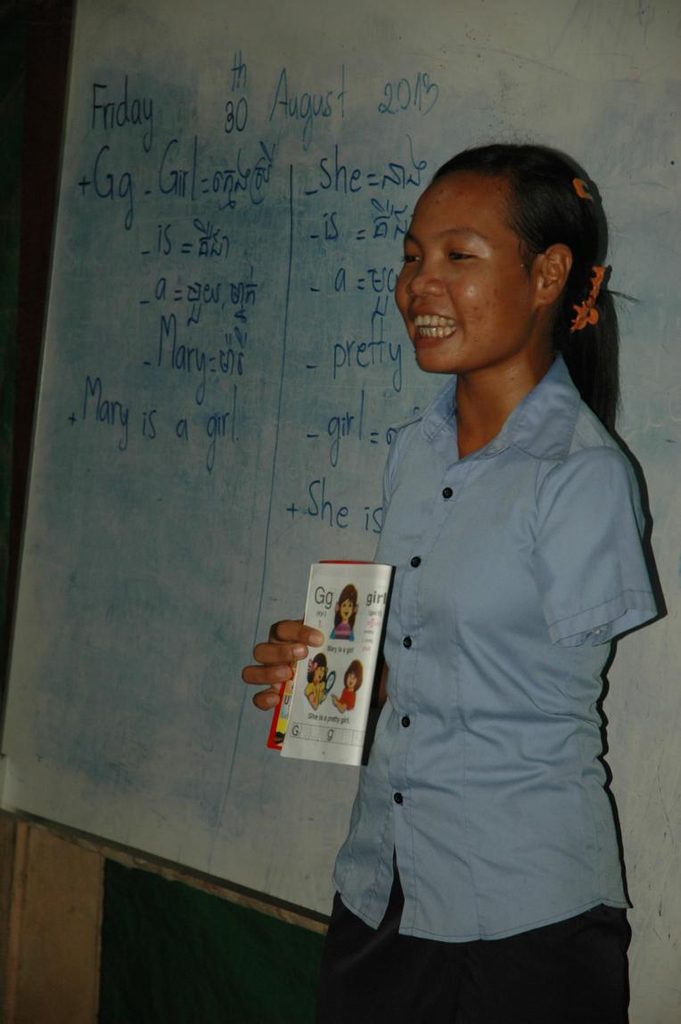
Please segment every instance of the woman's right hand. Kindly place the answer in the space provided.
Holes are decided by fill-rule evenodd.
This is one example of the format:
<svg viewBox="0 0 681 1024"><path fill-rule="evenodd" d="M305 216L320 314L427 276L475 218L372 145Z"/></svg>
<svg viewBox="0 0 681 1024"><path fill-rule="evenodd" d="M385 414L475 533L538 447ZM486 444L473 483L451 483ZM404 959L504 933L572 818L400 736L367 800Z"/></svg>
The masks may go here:
<svg viewBox="0 0 681 1024"><path fill-rule="evenodd" d="M261 710L271 709L277 704L282 686L295 674L295 662L307 657L309 646L318 647L324 642L324 636L319 630L306 625L300 620L283 620L271 625L268 642L256 644L253 653L256 664L245 667L242 672L242 679L246 684L267 687L253 695L253 703Z"/></svg>

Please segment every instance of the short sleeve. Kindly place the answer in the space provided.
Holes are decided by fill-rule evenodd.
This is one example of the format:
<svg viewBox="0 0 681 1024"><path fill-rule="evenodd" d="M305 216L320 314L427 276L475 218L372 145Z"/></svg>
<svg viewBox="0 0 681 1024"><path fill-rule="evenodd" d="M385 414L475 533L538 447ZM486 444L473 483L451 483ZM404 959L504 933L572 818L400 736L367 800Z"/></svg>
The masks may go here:
<svg viewBox="0 0 681 1024"><path fill-rule="evenodd" d="M543 610L552 642L567 645L603 643L654 618L657 611L641 542L643 522L638 490L631 468L621 452L604 446L578 451L548 472L539 490L535 563Z"/></svg>

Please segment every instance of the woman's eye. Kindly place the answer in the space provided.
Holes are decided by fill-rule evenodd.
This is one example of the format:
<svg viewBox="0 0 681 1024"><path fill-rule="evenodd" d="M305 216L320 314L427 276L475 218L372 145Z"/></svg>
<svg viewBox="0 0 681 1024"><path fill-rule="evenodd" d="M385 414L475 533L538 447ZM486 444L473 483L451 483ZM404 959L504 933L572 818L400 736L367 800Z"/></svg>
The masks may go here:
<svg viewBox="0 0 681 1024"><path fill-rule="evenodd" d="M465 260L470 258L470 254L464 252L458 251L453 251L449 253L449 261L458 261Z"/></svg>
<svg viewBox="0 0 681 1024"><path fill-rule="evenodd" d="M416 262L418 257L413 254L403 253L403 263L407 264L410 263Z"/></svg>

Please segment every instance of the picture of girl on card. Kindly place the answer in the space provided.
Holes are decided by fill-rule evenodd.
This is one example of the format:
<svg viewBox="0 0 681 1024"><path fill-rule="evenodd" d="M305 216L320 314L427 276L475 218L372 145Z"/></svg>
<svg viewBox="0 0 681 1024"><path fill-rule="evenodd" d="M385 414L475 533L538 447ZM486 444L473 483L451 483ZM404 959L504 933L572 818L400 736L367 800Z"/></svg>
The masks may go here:
<svg viewBox="0 0 681 1024"><path fill-rule="evenodd" d="M363 667L361 661L356 659L351 662L346 671L344 677L344 687L339 699L332 695L332 701L337 710L342 714L354 710L356 699L356 694L362 684L363 676Z"/></svg>
<svg viewBox="0 0 681 1024"><path fill-rule="evenodd" d="M304 692L312 708L316 711L326 698L335 678L335 671L327 677L328 668L326 656L322 653L318 653L308 664L307 683Z"/></svg>
<svg viewBox="0 0 681 1024"><path fill-rule="evenodd" d="M356 587L352 584L347 584L340 593L339 599L336 605L334 626L329 639L354 641L354 626L358 608L358 593Z"/></svg>

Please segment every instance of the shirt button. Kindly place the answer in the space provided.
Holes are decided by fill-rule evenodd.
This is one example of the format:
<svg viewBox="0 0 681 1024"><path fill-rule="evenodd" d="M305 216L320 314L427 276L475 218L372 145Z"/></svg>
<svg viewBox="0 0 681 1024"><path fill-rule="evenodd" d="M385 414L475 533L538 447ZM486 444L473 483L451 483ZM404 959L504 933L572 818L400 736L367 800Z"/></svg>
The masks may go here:
<svg viewBox="0 0 681 1024"><path fill-rule="evenodd" d="M395 792L393 798L395 803L399 805L403 804L403 795L399 792Z"/></svg>
<svg viewBox="0 0 681 1024"><path fill-rule="evenodd" d="M409 636L405 636L402 642L404 647L408 649L411 648L412 644L412 638Z"/></svg>
<svg viewBox="0 0 681 1024"><path fill-rule="evenodd" d="M406 715L402 717L401 722L402 726L406 728L410 726L410 716Z"/></svg>
<svg viewBox="0 0 681 1024"><path fill-rule="evenodd" d="M413 556L410 561L411 566L415 568L417 568L421 563L421 558L418 556Z"/></svg>
<svg viewBox="0 0 681 1024"><path fill-rule="evenodd" d="M445 487L442 492L442 496L446 499L450 499L453 495L453 491L451 487Z"/></svg>

